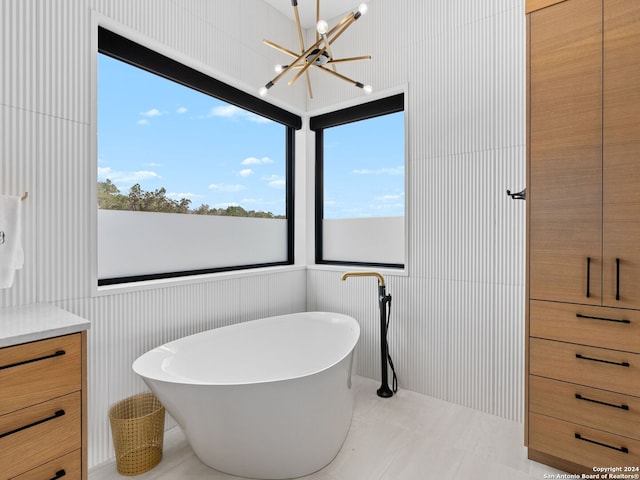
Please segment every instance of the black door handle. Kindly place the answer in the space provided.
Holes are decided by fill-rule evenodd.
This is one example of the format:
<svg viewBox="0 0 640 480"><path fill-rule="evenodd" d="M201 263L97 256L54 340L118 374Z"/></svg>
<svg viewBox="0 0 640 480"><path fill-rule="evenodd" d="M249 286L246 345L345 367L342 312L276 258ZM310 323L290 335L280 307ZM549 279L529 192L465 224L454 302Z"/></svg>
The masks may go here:
<svg viewBox="0 0 640 480"><path fill-rule="evenodd" d="M619 366L626 367L630 367L630 364L627 362L617 362L590 357L587 357L580 354L576 354L575 357L578 359L588 360L591 361L603 363Z"/></svg>
<svg viewBox="0 0 640 480"><path fill-rule="evenodd" d="M616 257L616 301L620 301L620 259Z"/></svg>
<svg viewBox="0 0 640 480"><path fill-rule="evenodd" d="M631 324L630 320L624 319L621 320L617 319L613 319L604 317L590 316L577 313L576 316L578 318L595 320L613 322L618 323Z"/></svg>
<svg viewBox="0 0 640 480"><path fill-rule="evenodd" d="M0 434L0 439L11 435L27 429L44 423L55 419L65 415L65 411L61 409L57 411L51 416L34 422L17 428L13 430Z"/></svg>
<svg viewBox="0 0 640 480"><path fill-rule="evenodd" d="M590 270L591 258L589 257L587 257L587 276L586 293L586 297L589 298L590 298Z"/></svg>
<svg viewBox="0 0 640 480"><path fill-rule="evenodd" d="M575 433L575 438L583 441L615 450L624 453L628 454L629 452L628 448L624 447L617 447L613 446L593 440L586 438L582 436L578 433Z"/></svg>
<svg viewBox="0 0 640 480"><path fill-rule="evenodd" d="M63 350L59 350L52 354L32 359L22 361L6 365L0 366L0 370L16 367L22 365L40 361L65 355L67 353Z"/></svg>
<svg viewBox="0 0 640 480"><path fill-rule="evenodd" d="M622 404L618 405L589 398L585 397L584 397L580 394L576 393L574 398L581 400L601 405L620 409L629 411L629 406L624 404Z"/></svg>

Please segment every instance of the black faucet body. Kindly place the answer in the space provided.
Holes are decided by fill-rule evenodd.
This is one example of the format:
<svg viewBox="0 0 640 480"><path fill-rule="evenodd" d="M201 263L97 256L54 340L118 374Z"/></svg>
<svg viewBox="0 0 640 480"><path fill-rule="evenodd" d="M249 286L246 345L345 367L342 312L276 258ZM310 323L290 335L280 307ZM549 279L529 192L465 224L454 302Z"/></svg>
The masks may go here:
<svg viewBox="0 0 640 480"><path fill-rule="evenodd" d="M387 305L391 300L391 295L386 295L386 287L383 285L379 285L378 290L379 295L380 323L380 334L381 356L381 386L377 391L377 395L384 398L388 398L394 395L388 384L388 370L387 366L388 356L387 327L388 327L387 318Z"/></svg>

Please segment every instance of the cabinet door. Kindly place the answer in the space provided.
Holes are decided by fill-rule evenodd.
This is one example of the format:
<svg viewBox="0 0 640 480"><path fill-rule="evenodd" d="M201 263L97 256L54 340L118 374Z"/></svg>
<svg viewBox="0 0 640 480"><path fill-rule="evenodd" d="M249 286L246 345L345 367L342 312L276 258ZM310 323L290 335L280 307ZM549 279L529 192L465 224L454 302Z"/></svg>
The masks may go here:
<svg viewBox="0 0 640 480"><path fill-rule="evenodd" d="M602 0L569 0L531 13L530 18L530 54L529 186L527 201L529 205L529 246L530 298L594 304L601 303L602 235Z"/></svg>
<svg viewBox="0 0 640 480"><path fill-rule="evenodd" d="M607 0L604 6L604 89L603 172L604 176L603 191L604 237L603 305L632 308L640 308L640 28L640 3L636 0Z"/></svg>

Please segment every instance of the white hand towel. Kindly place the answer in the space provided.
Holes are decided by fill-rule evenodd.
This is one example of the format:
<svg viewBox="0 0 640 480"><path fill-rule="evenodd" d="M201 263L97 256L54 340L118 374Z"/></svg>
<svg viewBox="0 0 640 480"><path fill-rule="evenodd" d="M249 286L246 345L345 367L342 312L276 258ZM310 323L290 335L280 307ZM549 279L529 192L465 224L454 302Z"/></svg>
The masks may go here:
<svg viewBox="0 0 640 480"><path fill-rule="evenodd" d="M15 270L22 268L24 263L24 254L22 246L21 217L21 197L15 196L0 195L0 288L9 288L12 286L15 274Z"/></svg>

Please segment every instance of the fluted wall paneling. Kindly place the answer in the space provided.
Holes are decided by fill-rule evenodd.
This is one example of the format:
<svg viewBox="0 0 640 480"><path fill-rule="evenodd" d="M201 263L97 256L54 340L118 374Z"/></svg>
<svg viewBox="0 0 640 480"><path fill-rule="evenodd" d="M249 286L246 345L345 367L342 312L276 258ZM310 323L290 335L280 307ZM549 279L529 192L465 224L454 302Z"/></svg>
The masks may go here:
<svg viewBox="0 0 640 480"><path fill-rule="evenodd" d="M0 194L30 193L23 207L25 268L17 272L14 287L0 291L0 307L49 301L92 321L89 337L89 423L90 467L113 457L106 410L114 402L145 388L131 370L131 361L149 348L194 332L266 316L305 310L345 311L359 321L363 332L356 354L356 373L379 379L379 317L376 280L352 278L342 283L339 271L300 268L253 275L244 275L138 291L125 291L95 296L91 269L94 261L92 184L95 180L95 159L91 157L94 110L91 79L93 19L105 19L247 91L254 91L273 77L272 65L285 62L282 54L259 43L263 37L294 48L298 41L292 22L260 0L218 1L196 0L2 0L0 10ZM386 274L388 292L393 296L389 343L402 387L516 420L522 420L524 248L524 202L507 199L505 189L520 190L525 184L524 3L507 0L447 0L394 2L369 0L369 11L335 45L336 56L372 54L373 60L340 67L340 72L373 86L376 93L404 88L407 100L407 199L408 243L406 275ZM312 111L364 100L361 90L320 72L313 72L314 99L307 101L304 81L291 88L279 83L269 92L272 101L299 111ZM299 204L306 212L312 203L313 157L300 159L308 176L308 192L297 190Z"/></svg>
<svg viewBox="0 0 640 480"><path fill-rule="evenodd" d="M406 388L515 420L522 421L523 389L523 366L525 203L507 198L506 189L518 191L525 186L525 21L522 2L449 0L398 3L370 1L369 13L348 31L355 40L347 54L371 53L373 61L349 70L359 80L373 85L375 92L404 86L407 98L407 161L408 275L387 274L388 291L394 298L388 341L402 388ZM358 348L357 372L380 379L378 310L374 287L340 283L338 272L309 269L308 308L340 311L353 314L361 323L364 338ZM331 105L358 101L359 93L349 85L322 84L308 107L321 111Z"/></svg>

